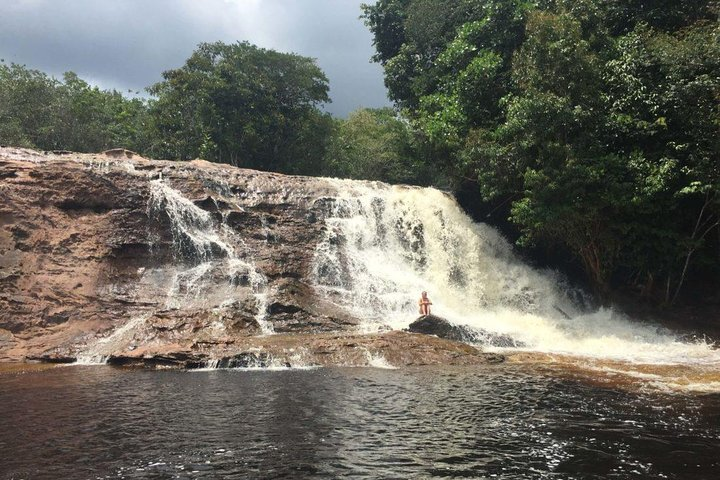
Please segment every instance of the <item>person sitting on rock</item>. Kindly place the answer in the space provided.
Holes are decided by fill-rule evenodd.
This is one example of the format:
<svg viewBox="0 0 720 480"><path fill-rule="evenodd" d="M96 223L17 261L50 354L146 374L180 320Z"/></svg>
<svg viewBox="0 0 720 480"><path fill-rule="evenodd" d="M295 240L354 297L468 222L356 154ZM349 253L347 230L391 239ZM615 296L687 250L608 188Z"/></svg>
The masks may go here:
<svg viewBox="0 0 720 480"><path fill-rule="evenodd" d="M421 292L421 297L419 301L420 313L422 316L426 316L430 315L430 306L432 303L428 297L426 291Z"/></svg>

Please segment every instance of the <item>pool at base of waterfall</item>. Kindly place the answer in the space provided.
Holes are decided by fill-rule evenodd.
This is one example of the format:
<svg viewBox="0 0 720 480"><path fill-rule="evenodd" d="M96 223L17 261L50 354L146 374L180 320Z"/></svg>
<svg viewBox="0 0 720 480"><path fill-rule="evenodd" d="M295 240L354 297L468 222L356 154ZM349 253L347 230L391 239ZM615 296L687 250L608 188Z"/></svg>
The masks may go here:
<svg viewBox="0 0 720 480"><path fill-rule="evenodd" d="M562 376L542 365L509 363L468 367L430 367L397 369L357 368L269 371L139 371L100 366L75 366L0 374L0 479L193 478L441 478L560 479L612 478L715 479L720 468L720 394L667 393L619 388L615 385L587 382L568 373Z"/></svg>

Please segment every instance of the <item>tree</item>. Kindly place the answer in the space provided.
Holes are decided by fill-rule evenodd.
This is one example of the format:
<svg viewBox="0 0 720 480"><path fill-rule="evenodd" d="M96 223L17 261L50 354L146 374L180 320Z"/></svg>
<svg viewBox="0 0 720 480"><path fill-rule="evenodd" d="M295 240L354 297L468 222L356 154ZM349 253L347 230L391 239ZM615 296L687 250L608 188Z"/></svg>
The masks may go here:
<svg viewBox="0 0 720 480"><path fill-rule="evenodd" d="M436 178L426 167L418 162L412 131L407 121L398 117L395 111L389 107L380 109L360 109L351 113L346 120L337 120L328 153L324 173L328 175L357 179L378 180L394 183L405 183L428 184Z"/></svg>
<svg viewBox="0 0 720 480"><path fill-rule="evenodd" d="M37 70L31 70L21 65L13 64L9 66L0 65L0 143L39 148L49 150L63 149L84 152L95 152L114 147L122 147L143 152L147 143L147 105L142 99L126 99L119 92L102 90L91 86L72 72L65 73L62 82Z"/></svg>
<svg viewBox="0 0 720 480"><path fill-rule="evenodd" d="M700 22L672 34L656 30L642 23L618 42L618 57L608 63L606 81L610 87L608 132L616 150L642 152L643 163L638 165L641 181L638 190L638 212L643 215L642 224L648 226L643 238L637 238L634 243L646 250L659 248L665 255L642 255L634 248L629 249L628 256L650 283L661 275L665 277L664 300L669 303L678 297L693 257L700 256L698 263L717 266L717 258L708 247L709 234L718 228L720 187L720 31L717 23Z"/></svg>
<svg viewBox="0 0 720 480"><path fill-rule="evenodd" d="M411 114L418 108L421 98L439 91L449 93L447 82L453 83L453 77L473 61L473 52L493 53L501 58L504 71L508 71L512 54L523 38L524 17L529 4L520 0L416 0L412 1L384 0L372 5L363 5L365 21L373 34L377 54L374 58L384 66L385 81L390 97Z"/></svg>
<svg viewBox="0 0 720 480"><path fill-rule="evenodd" d="M201 44L181 68L164 72L164 80L148 88L157 98L150 108L160 141L154 148L161 156L180 159L203 157L210 160L248 167L282 171L299 170L294 164L310 161L316 153L300 140L306 123L318 120L317 106L329 101L327 78L311 58L262 49L245 42L230 45L218 42Z"/></svg>
<svg viewBox="0 0 720 480"><path fill-rule="evenodd" d="M8 65L0 64L0 144L30 147L53 148L46 138L52 134L54 126L57 80L51 78L39 71L28 69L21 65L15 64Z"/></svg>

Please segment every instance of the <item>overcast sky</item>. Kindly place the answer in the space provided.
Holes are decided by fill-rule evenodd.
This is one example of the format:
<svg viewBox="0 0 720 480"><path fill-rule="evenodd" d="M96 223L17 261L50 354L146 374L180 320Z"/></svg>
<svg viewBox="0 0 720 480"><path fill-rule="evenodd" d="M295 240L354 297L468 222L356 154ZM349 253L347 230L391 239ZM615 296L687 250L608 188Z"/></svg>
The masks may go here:
<svg viewBox="0 0 720 480"><path fill-rule="evenodd" d="M370 33L359 18L361 2L352 0L0 0L0 58L34 68L59 77L65 71L72 70L82 78L103 88L139 91L160 80L162 71L181 66L200 42L223 41L227 43L245 40L262 47L314 57L330 80L332 102L325 109L340 117L361 106L376 107L388 104L380 66L369 61L373 51Z"/></svg>

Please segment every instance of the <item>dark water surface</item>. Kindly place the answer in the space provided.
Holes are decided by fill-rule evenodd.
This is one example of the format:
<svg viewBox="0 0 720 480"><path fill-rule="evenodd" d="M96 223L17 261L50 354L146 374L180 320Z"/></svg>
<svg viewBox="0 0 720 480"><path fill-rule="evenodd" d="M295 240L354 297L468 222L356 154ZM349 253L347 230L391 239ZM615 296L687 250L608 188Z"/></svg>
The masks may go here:
<svg viewBox="0 0 720 480"><path fill-rule="evenodd" d="M48 371L0 375L0 478L79 479L110 478L492 478L510 479L557 478L617 478L720 479L720 395L700 395L633 393L562 379L515 364L469 368L375 369L331 369L276 371L244 371L164 372L119 370L109 367L66 367Z"/></svg>

